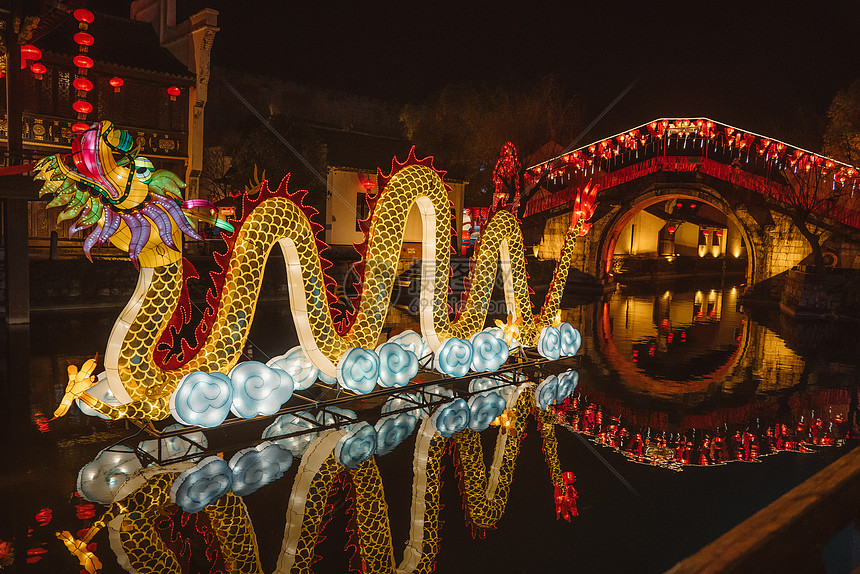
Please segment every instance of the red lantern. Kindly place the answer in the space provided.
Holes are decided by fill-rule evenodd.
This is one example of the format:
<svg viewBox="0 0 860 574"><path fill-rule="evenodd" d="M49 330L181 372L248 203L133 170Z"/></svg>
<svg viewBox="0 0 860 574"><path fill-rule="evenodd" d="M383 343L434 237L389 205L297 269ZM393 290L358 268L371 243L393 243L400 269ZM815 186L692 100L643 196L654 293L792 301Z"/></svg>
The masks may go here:
<svg viewBox="0 0 860 574"><path fill-rule="evenodd" d="M74 35L74 39L75 43L79 45L82 52L86 52L87 47L94 45L94 40L93 36L86 32L79 32Z"/></svg>
<svg viewBox="0 0 860 574"><path fill-rule="evenodd" d="M77 113L82 114L87 114L91 112L93 107L90 103L85 100L78 100L73 103L73 108Z"/></svg>
<svg viewBox="0 0 860 574"><path fill-rule="evenodd" d="M121 88L124 83L123 79L119 77L113 77L109 80L109 84L114 88L114 92L116 93L120 92Z"/></svg>
<svg viewBox="0 0 860 574"><path fill-rule="evenodd" d="M667 227L667 232L671 234L674 234L677 228L675 226L671 226L671 225Z"/></svg>
<svg viewBox="0 0 860 574"><path fill-rule="evenodd" d="M88 25L94 21L94 17L93 13L88 10L83 8L78 8L73 13L73 17L79 21L79 26L81 30L86 30Z"/></svg>
<svg viewBox="0 0 860 574"><path fill-rule="evenodd" d="M90 129L88 125L84 123L77 123L73 125L72 124L71 129L73 133L78 134L82 133L88 129Z"/></svg>
<svg viewBox="0 0 860 574"><path fill-rule="evenodd" d="M93 85L91 81L87 79L82 77L77 77L73 82L73 87L77 90L87 92L91 91L93 89Z"/></svg>
<svg viewBox="0 0 860 574"><path fill-rule="evenodd" d="M20 61L20 69L23 70L27 68L28 66L28 64L26 59L22 57Z"/></svg>
<svg viewBox="0 0 860 574"><path fill-rule="evenodd" d="M41 80L43 75L47 71L46 67L42 64L37 62L30 65L30 69L36 78L37 79Z"/></svg>
<svg viewBox="0 0 860 574"><path fill-rule="evenodd" d="M175 86L172 86L167 89L167 93L170 97L170 101L175 101L177 96L179 96L181 92L179 88Z"/></svg>
<svg viewBox="0 0 860 574"><path fill-rule="evenodd" d="M41 59L42 53L40 49L30 44L20 46L21 57L25 59L35 61Z"/></svg>
<svg viewBox="0 0 860 574"><path fill-rule="evenodd" d="M372 179L368 179L362 182L362 184L365 190L369 191L375 187L375 183Z"/></svg>
<svg viewBox="0 0 860 574"><path fill-rule="evenodd" d="M680 208L684 205L680 202L677 202L676 205L677 208Z"/></svg>
<svg viewBox="0 0 860 574"><path fill-rule="evenodd" d="M87 69L92 68L94 64L92 59L90 57L83 55L78 55L73 58L73 64L77 67L83 69Z"/></svg>
<svg viewBox="0 0 860 574"><path fill-rule="evenodd" d="M690 206L691 209L695 209L696 208L696 204L695 203L691 203Z"/></svg>
<svg viewBox="0 0 860 574"><path fill-rule="evenodd" d="M721 230L717 230L716 229L715 234L718 237L722 237L723 235L723 231Z"/></svg>
<svg viewBox="0 0 860 574"><path fill-rule="evenodd" d="M703 229L702 232L703 236L707 237L710 235L711 231L707 229Z"/></svg>

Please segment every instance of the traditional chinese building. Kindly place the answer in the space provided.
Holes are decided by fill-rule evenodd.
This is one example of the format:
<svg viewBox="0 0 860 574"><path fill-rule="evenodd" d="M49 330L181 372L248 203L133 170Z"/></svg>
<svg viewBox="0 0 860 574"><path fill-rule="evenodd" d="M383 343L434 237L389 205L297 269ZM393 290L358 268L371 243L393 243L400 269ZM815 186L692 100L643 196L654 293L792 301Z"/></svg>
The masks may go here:
<svg viewBox="0 0 860 574"><path fill-rule="evenodd" d="M27 46L36 47L35 54L24 50L21 56L38 55L38 59L27 59L19 75L24 161L32 161L48 155L70 152L74 125L107 118L132 135L141 155L151 158L158 168L171 170L183 177L189 185L188 196L196 196L197 180L202 163L203 109L206 99L210 48L216 30L217 11L205 9L179 24L159 15L164 3L143 0L132 4L132 19L83 10L68 13L56 10L43 14L29 36ZM42 203L32 202L29 209L29 233L32 248L44 247L53 230L57 230L64 239L70 222L57 226L55 213L45 210ZM0 129L0 140L7 144L7 119L5 112ZM6 110L6 92L2 90L0 100Z"/></svg>
<svg viewBox="0 0 860 574"><path fill-rule="evenodd" d="M0 194L2 200L3 294L7 322L28 322L29 256L57 252L57 235L63 242L83 240L79 237L67 238L70 222L56 223L56 214L44 210L44 203L33 201L36 188L26 172L38 158L71 151L73 129L107 118L132 135L141 155L148 157L159 167L182 175L188 185L187 197L197 197L203 145L203 117L209 77L209 54L217 27L217 12L206 8L177 22L174 0L136 0L132 5L129 18L89 11L82 1L48 7L37 4L42 12L28 13L1 10L4 61L17 63L0 71L0 110L0 138L5 168Z"/></svg>

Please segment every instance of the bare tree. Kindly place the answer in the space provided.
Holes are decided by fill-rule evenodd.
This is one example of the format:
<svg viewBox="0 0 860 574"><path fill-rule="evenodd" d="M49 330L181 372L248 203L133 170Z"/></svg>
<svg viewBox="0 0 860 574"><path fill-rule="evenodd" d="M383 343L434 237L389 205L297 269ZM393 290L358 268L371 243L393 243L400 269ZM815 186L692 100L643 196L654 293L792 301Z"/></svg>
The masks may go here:
<svg viewBox="0 0 860 574"><path fill-rule="evenodd" d="M782 173L788 182L784 194L773 207L789 216L811 247L813 258L813 267L816 272L821 272L825 266L822 244L823 233L834 230L836 225L845 223L858 214L855 210L857 203L853 189L853 184L843 184L840 180L841 170L844 166L819 156L806 155L792 168L784 169Z"/></svg>
<svg viewBox="0 0 860 574"><path fill-rule="evenodd" d="M206 192L210 200L215 202L229 196L233 188L230 180L234 171L230 157L225 154L224 149L220 146L204 147L203 158L203 167L200 177L200 188Z"/></svg>

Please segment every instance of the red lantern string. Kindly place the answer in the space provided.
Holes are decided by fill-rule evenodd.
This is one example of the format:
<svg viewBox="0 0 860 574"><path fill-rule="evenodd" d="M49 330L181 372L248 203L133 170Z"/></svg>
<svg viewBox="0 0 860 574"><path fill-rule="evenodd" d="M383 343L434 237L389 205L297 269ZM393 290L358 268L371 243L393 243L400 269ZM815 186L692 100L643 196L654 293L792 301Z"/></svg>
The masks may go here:
<svg viewBox="0 0 860 574"><path fill-rule="evenodd" d="M79 54L73 57L73 64L78 68L76 77L73 82L73 86L77 91L76 95L77 99L72 106L79 120L85 120L87 115L93 110L93 106L86 101L87 93L93 89L93 83L86 76L89 69L93 67L93 60L84 54L88 53L88 48L94 44L94 39L92 35L85 31L94 20L94 14L86 9L80 8L73 11L73 16L79 23L79 31L74 36L74 41L79 47ZM76 124L73 129L78 126L81 124Z"/></svg>

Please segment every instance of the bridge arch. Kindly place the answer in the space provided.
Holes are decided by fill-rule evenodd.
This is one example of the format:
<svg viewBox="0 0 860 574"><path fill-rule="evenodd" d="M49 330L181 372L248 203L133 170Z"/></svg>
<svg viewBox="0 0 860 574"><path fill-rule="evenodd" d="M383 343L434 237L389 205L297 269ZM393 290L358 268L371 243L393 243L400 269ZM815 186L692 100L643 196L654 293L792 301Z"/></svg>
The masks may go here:
<svg viewBox="0 0 860 574"><path fill-rule="evenodd" d="M612 269L613 257L620 234L627 224L639 213L648 207L673 199L691 199L707 204L723 213L738 230L747 249L747 275L750 282L755 283L759 275L758 270L762 263L762 256L756 246L760 243L755 240L756 223L742 212L733 209L727 199L714 188L702 183L659 182L652 184L638 192L627 196L624 203L617 207L604 219L604 223L592 239L596 244L596 262L595 277L604 282L612 279Z"/></svg>
<svg viewBox="0 0 860 574"><path fill-rule="evenodd" d="M557 257L568 216L586 185L598 185L598 207L592 233L578 245L575 257L584 282L604 287L612 285L611 260L619 234L629 220L647 206L671 197L693 197L725 215L742 237L748 255L747 288L775 294L782 290L783 274L804 261L812 251L812 246L788 214L803 184L789 174L807 172L814 166L817 171L815 190L832 190L844 199L831 205L824 201L809 225L817 225L824 242L830 242L840 267L860 267L856 241L838 235L848 229L860 229L860 191L860 169L768 137L705 118L662 118L557 156L527 169L525 179L528 192L523 214L525 232L538 260Z"/></svg>

